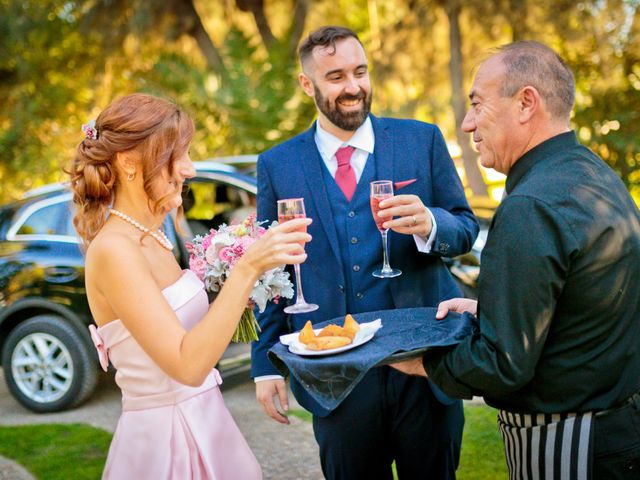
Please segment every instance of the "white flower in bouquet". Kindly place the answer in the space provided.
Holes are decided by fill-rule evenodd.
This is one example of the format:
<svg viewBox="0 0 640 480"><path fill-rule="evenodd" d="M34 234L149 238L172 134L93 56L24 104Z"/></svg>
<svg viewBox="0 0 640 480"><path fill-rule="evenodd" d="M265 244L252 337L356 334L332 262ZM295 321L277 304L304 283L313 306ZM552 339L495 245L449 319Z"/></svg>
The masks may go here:
<svg viewBox="0 0 640 480"><path fill-rule="evenodd" d="M284 270L284 266L282 266L265 272L255 284L251 294L251 298L258 307L259 311L263 312L268 301L278 297L293 298L293 286L289 278L289 273Z"/></svg>

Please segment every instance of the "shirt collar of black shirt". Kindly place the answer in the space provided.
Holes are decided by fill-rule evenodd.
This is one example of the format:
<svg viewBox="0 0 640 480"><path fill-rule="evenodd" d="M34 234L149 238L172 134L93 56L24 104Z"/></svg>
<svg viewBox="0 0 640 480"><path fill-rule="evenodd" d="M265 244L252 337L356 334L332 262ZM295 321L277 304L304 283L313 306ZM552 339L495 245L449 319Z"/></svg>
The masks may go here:
<svg viewBox="0 0 640 480"><path fill-rule="evenodd" d="M515 162L508 174L505 187L507 194L511 192L527 172L536 164L560 151L580 145L573 130L552 137L536 146L527 152Z"/></svg>

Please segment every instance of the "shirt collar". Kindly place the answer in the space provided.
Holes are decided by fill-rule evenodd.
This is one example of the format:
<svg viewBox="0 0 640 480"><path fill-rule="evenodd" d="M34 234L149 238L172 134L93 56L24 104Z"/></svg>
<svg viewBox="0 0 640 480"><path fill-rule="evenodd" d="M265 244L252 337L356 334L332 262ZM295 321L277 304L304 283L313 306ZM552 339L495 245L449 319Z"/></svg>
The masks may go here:
<svg viewBox="0 0 640 480"><path fill-rule="evenodd" d="M507 176L505 187L507 194L511 192L530 169L535 165L543 160L552 156L559 151L567 149L579 145L574 131L569 131L555 136L539 144L527 152L514 163Z"/></svg>
<svg viewBox="0 0 640 480"><path fill-rule="evenodd" d="M375 139L370 117L367 117L363 124L358 128L350 139L344 142L322 128L319 122L316 122L316 141L320 150L324 152L328 158L333 157L339 148L349 145L366 152L372 154L374 150Z"/></svg>

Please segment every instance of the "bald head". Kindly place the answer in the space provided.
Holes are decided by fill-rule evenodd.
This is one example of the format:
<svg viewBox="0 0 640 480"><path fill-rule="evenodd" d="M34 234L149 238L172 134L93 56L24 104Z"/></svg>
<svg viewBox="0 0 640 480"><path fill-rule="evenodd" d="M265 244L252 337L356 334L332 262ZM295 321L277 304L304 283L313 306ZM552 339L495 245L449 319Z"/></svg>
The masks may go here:
<svg viewBox="0 0 640 480"><path fill-rule="evenodd" d="M501 60L505 68L500 92L503 97L511 97L524 87L529 86L536 88L544 102L549 113L555 120L568 122L575 98L575 84L572 72L563 60L550 48L540 43L532 41L522 41L513 43L499 48L496 57Z"/></svg>

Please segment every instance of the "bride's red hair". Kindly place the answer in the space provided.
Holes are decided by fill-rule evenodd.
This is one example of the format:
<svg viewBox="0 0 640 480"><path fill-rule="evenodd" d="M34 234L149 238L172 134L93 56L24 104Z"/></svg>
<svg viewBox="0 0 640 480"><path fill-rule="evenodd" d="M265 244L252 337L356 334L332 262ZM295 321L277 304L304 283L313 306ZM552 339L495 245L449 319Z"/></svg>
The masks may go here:
<svg viewBox="0 0 640 480"><path fill-rule="evenodd" d="M97 139L86 138L78 145L70 174L76 213L73 220L76 230L87 245L94 238L105 222L107 210L113 201L115 186L126 179L119 178L115 163L116 153L135 149L141 158L144 187L150 200L150 208L155 212L160 211L171 195L154 199L153 184L165 167L172 174L174 162L186 153L193 136L194 128L192 120L172 102L148 94L131 94L115 100L96 118Z"/></svg>

